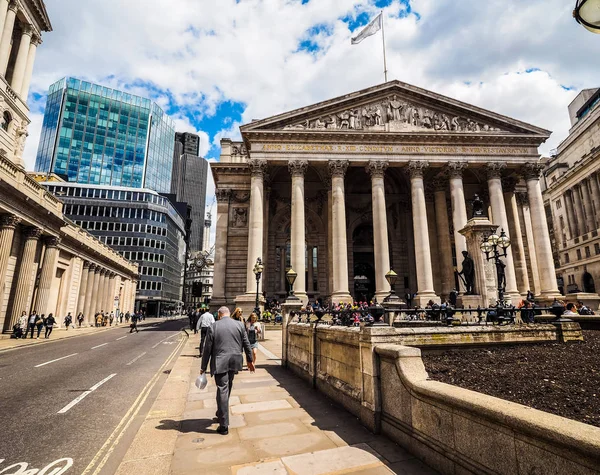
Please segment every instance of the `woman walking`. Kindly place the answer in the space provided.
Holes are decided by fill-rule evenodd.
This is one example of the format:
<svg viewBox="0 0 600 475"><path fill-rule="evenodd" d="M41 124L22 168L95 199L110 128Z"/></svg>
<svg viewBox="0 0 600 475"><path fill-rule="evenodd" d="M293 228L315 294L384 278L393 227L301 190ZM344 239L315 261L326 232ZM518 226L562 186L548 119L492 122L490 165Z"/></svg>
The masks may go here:
<svg viewBox="0 0 600 475"><path fill-rule="evenodd" d="M42 314L40 318L40 316L38 316L35 322L35 324L37 328L37 335L36 339L39 339L42 329L44 325L44 321L45 315Z"/></svg>
<svg viewBox="0 0 600 475"><path fill-rule="evenodd" d="M243 316L243 312L241 308L237 307L231 316L232 319L244 322Z"/></svg>
<svg viewBox="0 0 600 475"><path fill-rule="evenodd" d="M253 357L253 361L256 366L257 357L258 341L262 332L261 324L257 321L257 317L255 313L252 313L249 318L246 324L246 328L250 345L252 349Z"/></svg>
<svg viewBox="0 0 600 475"><path fill-rule="evenodd" d="M56 322L55 318L54 318L52 313L50 313L46 319L45 321L46 329L45 333L45 337L47 340L52 332L53 328L53 327Z"/></svg>

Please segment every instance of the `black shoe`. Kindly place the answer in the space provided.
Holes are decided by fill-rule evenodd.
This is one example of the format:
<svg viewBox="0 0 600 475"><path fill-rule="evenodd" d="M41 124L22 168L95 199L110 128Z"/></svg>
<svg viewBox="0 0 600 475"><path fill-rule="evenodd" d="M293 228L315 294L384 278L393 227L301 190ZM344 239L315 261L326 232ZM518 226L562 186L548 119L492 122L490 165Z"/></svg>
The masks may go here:
<svg viewBox="0 0 600 475"><path fill-rule="evenodd" d="M216 432L222 435L228 435L228 428L223 426L219 426L216 430Z"/></svg>

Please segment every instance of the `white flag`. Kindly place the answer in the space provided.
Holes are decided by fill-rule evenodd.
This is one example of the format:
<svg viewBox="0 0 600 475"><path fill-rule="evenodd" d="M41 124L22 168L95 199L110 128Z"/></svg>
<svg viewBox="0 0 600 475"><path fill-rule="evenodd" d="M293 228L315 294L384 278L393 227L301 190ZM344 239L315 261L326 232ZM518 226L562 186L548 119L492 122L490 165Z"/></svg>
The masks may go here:
<svg viewBox="0 0 600 475"><path fill-rule="evenodd" d="M381 29L382 23L382 13L381 13L371 21L357 36L351 39L351 44L355 45L359 43L366 38L373 35Z"/></svg>

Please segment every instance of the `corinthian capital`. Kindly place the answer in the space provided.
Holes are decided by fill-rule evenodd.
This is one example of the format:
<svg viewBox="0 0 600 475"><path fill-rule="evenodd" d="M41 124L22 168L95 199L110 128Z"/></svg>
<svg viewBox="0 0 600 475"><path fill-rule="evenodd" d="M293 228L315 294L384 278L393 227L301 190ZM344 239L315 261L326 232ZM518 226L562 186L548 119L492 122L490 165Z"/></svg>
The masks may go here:
<svg viewBox="0 0 600 475"><path fill-rule="evenodd" d="M215 193L216 199L219 202L228 202L230 198L232 193L232 189L216 189Z"/></svg>
<svg viewBox="0 0 600 475"><path fill-rule="evenodd" d="M389 162L386 160L370 160L365 170L370 174L372 178L383 178L385 171L389 166Z"/></svg>
<svg viewBox="0 0 600 475"><path fill-rule="evenodd" d="M541 174L545 166L540 163L534 163L528 163L523 166L521 170L521 174L526 181L533 180L539 180Z"/></svg>
<svg viewBox="0 0 600 475"><path fill-rule="evenodd" d="M506 163L502 162L492 162L487 164L486 168L487 174L487 178L490 179L501 178L502 176L502 172L506 167Z"/></svg>
<svg viewBox="0 0 600 475"><path fill-rule="evenodd" d="M45 238L45 243L47 248L56 248L60 244L61 240L59 237L51 236L49 236Z"/></svg>
<svg viewBox="0 0 600 475"><path fill-rule="evenodd" d="M37 240L41 237L42 233L42 229L35 227L27 227L25 231L25 235L27 239Z"/></svg>
<svg viewBox="0 0 600 475"><path fill-rule="evenodd" d="M329 160L328 164L331 176L344 177L349 166L349 160Z"/></svg>
<svg viewBox="0 0 600 475"><path fill-rule="evenodd" d="M9 4L8 9L12 10L13 12L17 13L19 8L18 6L18 2L15 0L11 0Z"/></svg>
<svg viewBox="0 0 600 475"><path fill-rule="evenodd" d="M308 167L308 162L305 160L290 160L288 163L288 169L292 176L304 176L305 173Z"/></svg>
<svg viewBox="0 0 600 475"><path fill-rule="evenodd" d="M265 172L266 174L267 164L266 160L251 159L247 162L251 172L251 176L256 177L264 178Z"/></svg>
<svg viewBox="0 0 600 475"><path fill-rule="evenodd" d="M0 226L3 228L16 228L16 226L20 223L21 219L18 217L13 215L5 214L7 215L2 215L0 218Z"/></svg>
<svg viewBox="0 0 600 475"><path fill-rule="evenodd" d="M448 162L446 169L447 173L450 178L462 178L464 170L468 167L468 163L464 161L458 161L454 162Z"/></svg>
<svg viewBox="0 0 600 475"><path fill-rule="evenodd" d="M429 167L429 162L425 161L410 161L408 165L409 173L411 178L423 178L425 170Z"/></svg>

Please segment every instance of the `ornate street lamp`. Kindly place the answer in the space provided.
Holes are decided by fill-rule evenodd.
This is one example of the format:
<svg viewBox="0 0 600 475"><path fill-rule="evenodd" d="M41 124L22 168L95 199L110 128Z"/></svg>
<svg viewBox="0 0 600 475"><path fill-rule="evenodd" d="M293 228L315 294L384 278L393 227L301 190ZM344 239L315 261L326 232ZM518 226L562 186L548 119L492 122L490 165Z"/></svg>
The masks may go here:
<svg viewBox="0 0 600 475"><path fill-rule="evenodd" d="M393 270L389 270L385 275L385 277L387 281L390 286L390 293L384 300L384 302L389 302L398 301L399 297L395 294L394 287L394 286L398 279L398 275Z"/></svg>
<svg viewBox="0 0 600 475"><path fill-rule="evenodd" d="M294 293L293 287L297 277L297 273L291 268L287 271L286 276L287 282L289 283L290 287L290 295L289 295L287 300L294 301L299 301L298 297L295 296Z"/></svg>
<svg viewBox="0 0 600 475"><path fill-rule="evenodd" d="M493 260L496 266L498 285L498 307L504 306L505 278L504 270L506 266L500 259L502 257L507 257L507 250L511 243L509 239L502 228L500 235L494 234L484 238L480 246L480 248L485 255L488 261Z"/></svg>
<svg viewBox="0 0 600 475"><path fill-rule="evenodd" d="M264 268L262 261L260 257L258 257L254 267L253 271L256 277L256 294L255 307L254 311L259 319L261 314L259 304L259 284Z"/></svg>
<svg viewBox="0 0 600 475"><path fill-rule="evenodd" d="M585 28L593 33L600 34L600 0L577 0L573 14L574 18Z"/></svg>

